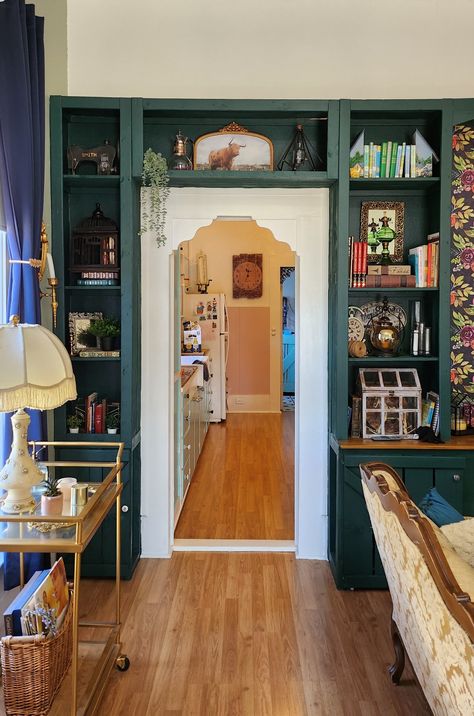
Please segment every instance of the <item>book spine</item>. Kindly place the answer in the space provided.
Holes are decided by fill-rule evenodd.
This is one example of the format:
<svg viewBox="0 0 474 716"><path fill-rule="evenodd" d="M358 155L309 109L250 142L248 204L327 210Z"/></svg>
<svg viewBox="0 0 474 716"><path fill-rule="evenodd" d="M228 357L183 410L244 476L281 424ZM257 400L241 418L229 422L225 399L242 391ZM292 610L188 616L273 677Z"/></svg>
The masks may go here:
<svg viewBox="0 0 474 716"><path fill-rule="evenodd" d="M390 170L390 178L394 178L395 177L395 173L397 156L398 148L398 144L397 142L393 142L392 147L392 154Z"/></svg>
<svg viewBox="0 0 474 716"><path fill-rule="evenodd" d="M352 409L351 432L351 438L359 438L361 434L361 398L358 396L352 396Z"/></svg>
<svg viewBox="0 0 474 716"><path fill-rule="evenodd" d="M362 249L361 276L361 286L362 288L366 287L367 265L367 256L368 244L364 241L361 248Z"/></svg>
<svg viewBox="0 0 474 716"><path fill-rule="evenodd" d="M77 279L77 285L82 286L114 286L118 285L118 279Z"/></svg>
<svg viewBox="0 0 474 716"><path fill-rule="evenodd" d="M413 273L415 277L415 283L416 287L420 287L419 286L418 263L417 256L413 249L411 249L408 257L408 261L413 270Z"/></svg>
<svg viewBox="0 0 474 716"><path fill-rule="evenodd" d="M397 155L395 171L395 178L399 178L400 177L400 173L401 155L402 147L400 144L397 149Z"/></svg>
<svg viewBox="0 0 474 716"><path fill-rule="evenodd" d="M388 265L372 264L368 266L368 275L411 275L411 266L409 265L394 264Z"/></svg>
<svg viewBox="0 0 474 716"><path fill-rule="evenodd" d="M374 146L373 142L370 142L369 149L369 178L373 178L374 174Z"/></svg>
<svg viewBox="0 0 474 716"><path fill-rule="evenodd" d="M102 412L103 408L102 403L96 405L95 409L94 420L94 430L96 434L98 434L102 433L102 425L103 421L102 416Z"/></svg>
<svg viewBox="0 0 474 716"><path fill-rule="evenodd" d="M349 235L348 242L348 283L349 289L352 285L352 271L353 267L352 263L353 257L353 247L354 237Z"/></svg>
<svg viewBox="0 0 474 716"><path fill-rule="evenodd" d="M391 157L392 155L392 141L388 141L387 146L387 156L386 165L385 178L389 178L390 176Z"/></svg>
<svg viewBox="0 0 474 716"><path fill-rule="evenodd" d="M415 179L416 175L416 145L411 145L410 160L410 177Z"/></svg>
<svg viewBox="0 0 474 716"><path fill-rule="evenodd" d="M400 160L399 175L398 173L399 178L402 178L404 174L403 175L404 170L405 158L406 143L404 141L402 145L401 156Z"/></svg>
<svg viewBox="0 0 474 716"><path fill-rule="evenodd" d="M381 149L380 145L375 145L375 178L380 178L380 169L381 153Z"/></svg>
<svg viewBox="0 0 474 716"><path fill-rule="evenodd" d="M397 288L401 287L412 288L416 286L416 280L415 276L409 275L381 275L368 275L366 279L366 286L369 288Z"/></svg>
<svg viewBox="0 0 474 716"><path fill-rule="evenodd" d="M426 248L427 252L427 276L426 281L427 287L432 287L432 256L433 252L432 247L434 246L430 243L431 244L428 244Z"/></svg>
<svg viewBox="0 0 474 716"><path fill-rule="evenodd" d="M369 176L369 145L365 144L364 147L364 178L368 178Z"/></svg>
<svg viewBox="0 0 474 716"><path fill-rule="evenodd" d="M406 144L405 149L405 178L409 178L410 176L410 155L411 157L410 149L410 145Z"/></svg>
<svg viewBox="0 0 474 716"><path fill-rule="evenodd" d="M434 256L434 287L437 288L439 284L439 241L435 241L437 242L433 242Z"/></svg>
<svg viewBox="0 0 474 716"><path fill-rule="evenodd" d="M381 165L380 172L380 176L384 178L386 175L387 154L387 150L388 146L387 142L383 142L382 144Z"/></svg>
<svg viewBox="0 0 474 716"><path fill-rule="evenodd" d="M352 288L357 288L358 276L358 266L359 246L359 242L353 242L353 251L352 274Z"/></svg>

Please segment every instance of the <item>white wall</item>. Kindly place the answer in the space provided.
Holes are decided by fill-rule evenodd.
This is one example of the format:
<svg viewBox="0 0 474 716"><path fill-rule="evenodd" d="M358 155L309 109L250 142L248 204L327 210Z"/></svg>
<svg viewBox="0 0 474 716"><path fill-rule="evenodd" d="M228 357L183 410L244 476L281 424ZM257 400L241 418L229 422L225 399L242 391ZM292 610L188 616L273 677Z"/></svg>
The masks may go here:
<svg viewBox="0 0 474 716"><path fill-rule="evenodd" d="M462 29L473 28L474 4L471 0L460 0L455 4L442 0L261 0L241 0L236 4L213 0L68 0L69 94L88 95L162 97L271 98L458 97L472 95L472 70L468 50L469 36Z"/></svg>

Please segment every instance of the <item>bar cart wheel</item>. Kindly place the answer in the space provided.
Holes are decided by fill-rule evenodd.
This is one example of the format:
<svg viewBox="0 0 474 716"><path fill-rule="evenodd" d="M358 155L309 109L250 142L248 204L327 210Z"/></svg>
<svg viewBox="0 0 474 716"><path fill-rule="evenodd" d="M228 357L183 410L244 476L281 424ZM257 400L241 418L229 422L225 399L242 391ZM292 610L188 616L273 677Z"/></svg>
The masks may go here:
<svg viewBox="0 0 474 716"><path fill-rule="evenodd" d="M124 672L128 670L130 666L130 662L129 658L125 655L122 654L117 657L116 662L116 667L119 671Z"/></svg>

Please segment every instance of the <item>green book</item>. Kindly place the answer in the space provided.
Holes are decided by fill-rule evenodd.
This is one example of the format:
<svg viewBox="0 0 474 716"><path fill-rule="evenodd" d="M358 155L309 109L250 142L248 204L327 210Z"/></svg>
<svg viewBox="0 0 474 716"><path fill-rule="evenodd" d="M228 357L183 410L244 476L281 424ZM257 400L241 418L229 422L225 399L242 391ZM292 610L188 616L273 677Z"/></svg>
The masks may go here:
<svg viewBox="0 0 474 716"><path fill-rule="evenodd" d="M383 178L386 176L387 153L387 146L388 148L387 142L383 142L382 145L381 164L380 177Z"/></svg>
<svg viewBox="0 0 474 716"><path fill-rule="evenodd" d="M394 178L395 177L396 165L397 158L398 144L397 142L393 142L392 145L392 152L390 170L390 178Z"/></svg>

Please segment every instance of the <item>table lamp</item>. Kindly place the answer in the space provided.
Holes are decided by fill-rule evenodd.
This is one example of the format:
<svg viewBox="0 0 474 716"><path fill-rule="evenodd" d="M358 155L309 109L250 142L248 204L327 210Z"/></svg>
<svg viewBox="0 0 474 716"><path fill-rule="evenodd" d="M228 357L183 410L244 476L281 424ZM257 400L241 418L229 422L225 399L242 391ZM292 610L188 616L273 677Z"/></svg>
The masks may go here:
<svg viewBox="0 0 474 716"><path fill-rule="evenodd" d="M27 433L30 418L23 408L47 410L56 408L77 397L75 379L70 358L65 347L55 335L41 325L33 324L20 324L18 316L13 316L9 325L0 325L0 412L16 411L11 419L12 424L13 440L11 452L0 474L0 487L8 491L2 506L3 511L12 514L30 510L35 504L31 492L31 488L41 482L44 476L29 453Z"/></svg>

